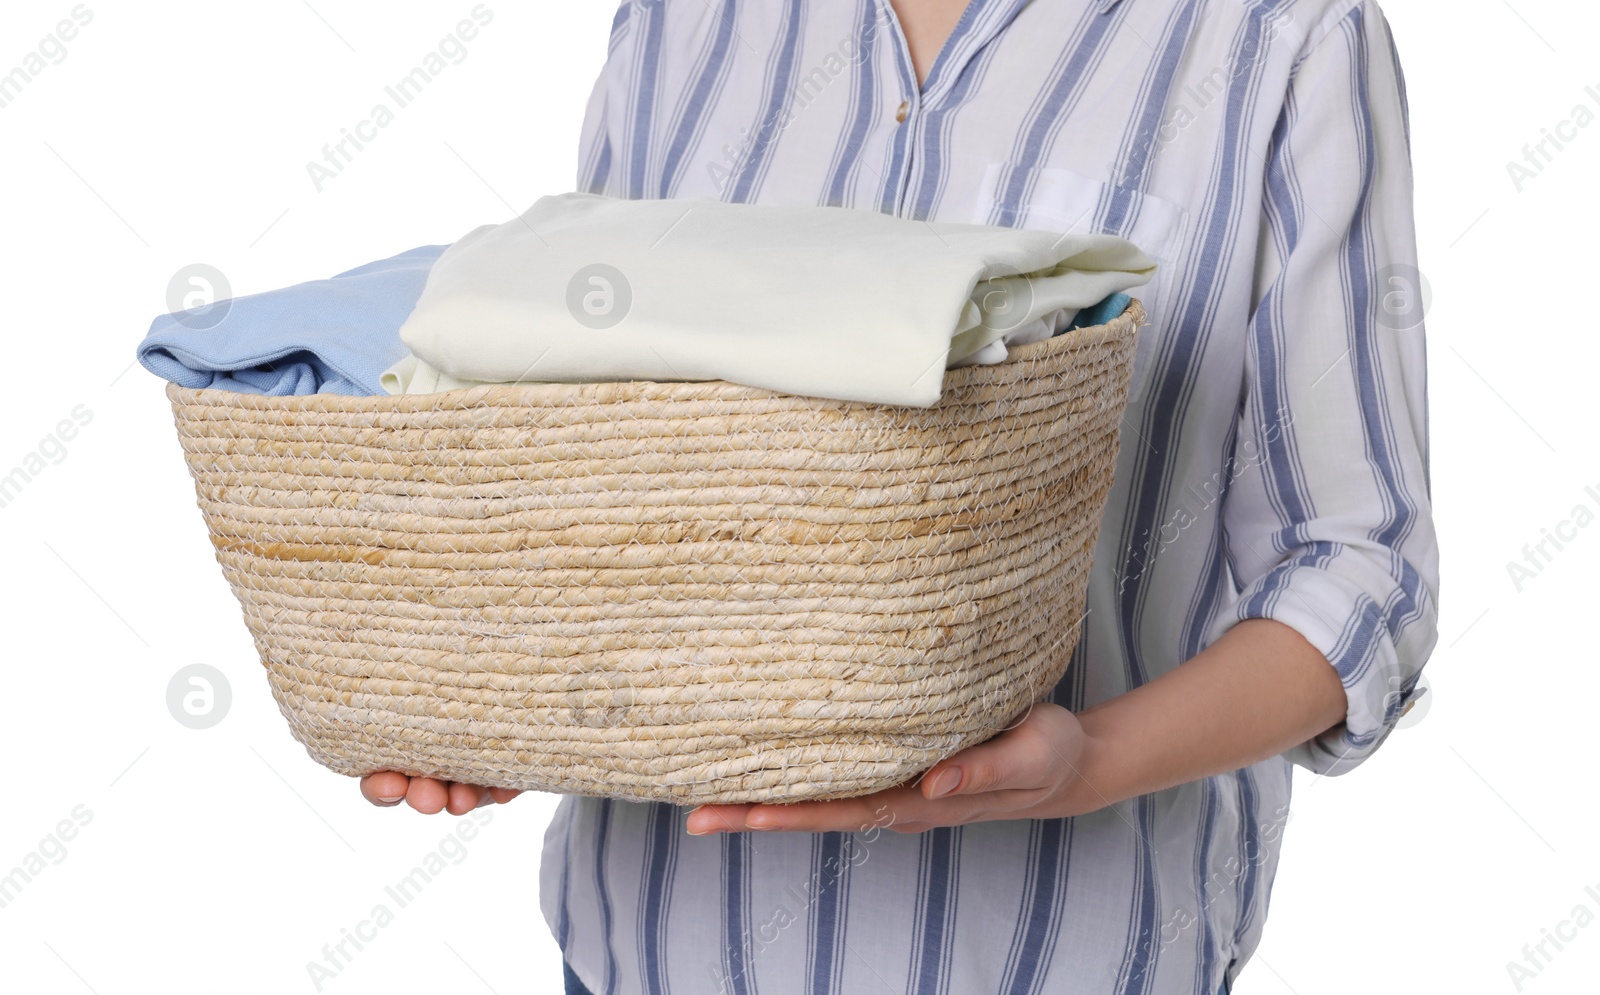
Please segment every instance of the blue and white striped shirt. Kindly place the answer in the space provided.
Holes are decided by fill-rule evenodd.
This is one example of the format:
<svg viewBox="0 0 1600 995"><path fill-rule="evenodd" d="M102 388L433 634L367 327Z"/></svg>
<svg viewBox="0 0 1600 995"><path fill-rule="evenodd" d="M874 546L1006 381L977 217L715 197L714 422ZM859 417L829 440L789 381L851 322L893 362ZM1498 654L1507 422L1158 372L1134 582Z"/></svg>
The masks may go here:
<svg viewBox="0 0 1600 995"><path fill-rule="evenodd" d="M919 833L743 833L688 837L685 807L566 796L544 840L540 907L573 969L597 995L725 992L746 995L1213 993L1252 953L1261 934L1289 802L1291 762L1324 774L1346 771L1374 753L1411 699L1437 636L1438 554L1430 502L1424 341L1417 281L1405 87L1387 23L1373 0L972 0L921 88L889 0L624 0L581 135L578 188L631 198L716 197L739 202L840 205L910 218L1119 233L1159 260L1158 276L1137 292L1153 321L1141 334L1119 459L1092 571L1083 636L1050 700L1075 711L1125 692L1189 660L1240 618L1273 617L1301 632L1336 668L1348 693L1347 722L1284 756L1069 819L992 821Z"/></svg>

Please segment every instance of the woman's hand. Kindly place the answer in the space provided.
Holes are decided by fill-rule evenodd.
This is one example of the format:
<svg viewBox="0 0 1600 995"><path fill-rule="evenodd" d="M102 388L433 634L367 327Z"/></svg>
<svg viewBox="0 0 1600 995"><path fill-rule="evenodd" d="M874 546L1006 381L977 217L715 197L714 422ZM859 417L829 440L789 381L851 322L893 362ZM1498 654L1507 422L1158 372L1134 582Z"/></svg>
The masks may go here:
<svg viewBox="0 0 1600 995"><path fill-rule="evenodd" d="M463 815L485 803L503 803L522 793L516 789L493 788L421 777L412 777L393 771L384 771L361 777L361 792L368 801L381 807L391 807L404 800L414 809L425 814L434 814L446 809L453 815Z"/></svg>
<svg viewBox="0 0 1600 995"><path fill-rule="evenodd" d="M1144 794L1245 767L1276 755L1338 725L1347 712L1347 696L1340 678L1323 654L1295 629L1274 619L1248 618L1238 622L1188 662L1139 687L1075 713L1050 703L1038 703L998 736L939 762L919 779L863 798L784 804L701 806L687 820L691 833L756 829L864 832L875 826L906 832L997 819L1061 818L1083 814Z"/></svg>
<svg viewBox="0 0 1600 995"><path fill-rule="evenodd" d="M1274 619L1248 618L1238 622L1188 662L1136 688L1076 713L1050 703L1035 703L994 738L940 761L917 779L868 796L812 803L701 806L689 814L688 827L695 834L749 829L864 832L875 826L905 832L991 820L1063 818L1089 813L1136 796L1250 766L1336 727L1346 715L1347 695L1340 678L1323 654L1295 629ZM521 792L417 778L386 770L362 778L362 793L376 805L394 805L404 798L419 812L465 814L486 801L503 803Z"/></svg>
<svg viewBox="0 0 1600 995"><path fill-rule="evenodd" d="M693 810L687 824L690 834L751 830L862 832L873 826L908 833L987 820L1058 818L1087 813L1108 804L1079 775L1091 744L1077 716L1061 706L1038 702L997 736L944 759L914 780L864 797L783 804L706 805Z"/></svg>

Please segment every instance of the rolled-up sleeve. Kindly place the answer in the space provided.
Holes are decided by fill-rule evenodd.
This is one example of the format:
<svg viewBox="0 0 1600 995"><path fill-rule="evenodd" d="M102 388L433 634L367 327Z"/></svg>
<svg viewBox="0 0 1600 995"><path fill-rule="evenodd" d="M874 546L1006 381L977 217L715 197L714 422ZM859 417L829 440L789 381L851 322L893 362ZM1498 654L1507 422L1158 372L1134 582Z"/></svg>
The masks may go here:
<svg viewBox="0 0 1600 995"><path fill-rule="evenodd" d="M1239 595L1213 627L1213 638L1243 618L1273 618L1297 630L1329 660L1343 682L1348 702L1345 722L1286 753L1292 762L1320 773L1342 774L1375 752L1420 689L1417 679L1437 640L1438 550L1430 497L1425 346L1413 214L1413 190L1404 84L1388 25L1376 5L1367 1L1320 29L1301 51L1267 157L1255 310L1251 316L1241 415L1234 446L1234 479L1222 506L1225 549Z"/></svg>

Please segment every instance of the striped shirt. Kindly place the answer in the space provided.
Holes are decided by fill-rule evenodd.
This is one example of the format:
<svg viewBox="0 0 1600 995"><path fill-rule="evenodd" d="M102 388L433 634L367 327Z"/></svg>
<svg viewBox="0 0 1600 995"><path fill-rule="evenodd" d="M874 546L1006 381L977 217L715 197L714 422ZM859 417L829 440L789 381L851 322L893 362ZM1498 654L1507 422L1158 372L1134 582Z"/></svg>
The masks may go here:
<svg viewBox="0 0 1600 995"><path fill-rule="evenodd" d="M1082 637L1049 700L1074 711L1123 693L1182 664L1243 618L1273 617L1301 632L1335 666L1349 697L1345 723L1277 758L1067 819L993 821L919 832L686 834L687 807L565 796L544 838L540 907L570 965L596 995L655 993L758 995L1212 993L1248 959L1260 939L1290 800L1291 764L1329 775L1352 769L1377 749L1419 689L1418 676L1437 639L1438 554L1430 500L1424 338L1417 284L1408 119L1403 79L1387 22L1373 0L972 0L920 88L889 0L624 0L580 135L578 188L628 198L716 197L735 202L839 205L909 218L1116 233L1159 261L1157 276L1137 292L1153 322L1141 332L1115 478L1095 555Z"/></svg>

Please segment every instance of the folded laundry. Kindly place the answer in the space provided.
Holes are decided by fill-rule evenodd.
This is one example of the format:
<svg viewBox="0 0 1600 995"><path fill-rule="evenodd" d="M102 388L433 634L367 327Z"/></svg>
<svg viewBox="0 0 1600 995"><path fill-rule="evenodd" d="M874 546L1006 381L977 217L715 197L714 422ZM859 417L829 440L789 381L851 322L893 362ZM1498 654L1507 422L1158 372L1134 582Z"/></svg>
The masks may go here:
<svg viewBox="0 0 1600 995"><path fill-rule="evenodd" d="M965 358L950 362L949 367L998 363L1006 360L1009 346L1026 344L1044 340L1064 330L1075 313L1075 309L1064 308L1032 320L1006 334L1003 338L990 342Z"/></svg>
<svg viewBox="0 0 1600 995"><path fill-rule="evenodd" d="M217 387L245 393L280 395L324 393L359 395L384 393L378 379L385 369L407 354L398 330L422 293L429 270L448 246L418 247L328 278L212 304L205 320L195 320L195 312L178 312L157 318L135 352L140 363L149 371L188 388Z"/></svg>
<svg viewBox="0 0 1600 995"><path fill-rule="evenodd" d="M1148 280L1155 264L1130 242L1115 236L906 219L867 210L837 207L737 204L702 198L639 200L576 192L543 197L524 215L507 223L476 228L442 253L400 335L412 355L398 358L379 383L392 393L414 393L482 383L721 379L804 395L917 406L936 404L947 366L995 360L992 345L1061 331L1062 318Z"/></svg>
<svg viewBox="0 0 1600 995"><path fill-rule="evenodd" d="M1035 342L1077 327L1103 323L1123 312L1130 300L1127 295L1116 294L1094 307L1076 310L1065 308L1033 320L999 340L989 343L965 359L950 364L951 367L1000 363L1008 357L1007 347ZM380 385L390 394L429 393L484 385L489 382L460 379L439 371L411 352L381 374ZM592 378L589 382L609 378Z"/></svg>
<svg viewBox="0 0 1600 995"><path fill-rule="evenodd" d="M380 387L389 394L409 394L432 393L484 385L485 382L460 379L441 372L422 361L415 354L409 353L383 372L380 378Z"/></svg>
<svg viewBox="0 0 1600 995"><path fill-rule="evenodd" d="M1073 312L1069 309L1062 309L1028 323L1022 328L1008 334L1001 340L992 342L965 359L950 366L1002 363L1008 356L1007 346L1026 344L1075 329L1103 324L1123 313L1131 302L1129 294L1115 293L1096 304ZM483 381L463 380L441 372L409 352L381 375L380 384L389 394L428 393L486 385Z"/></svg>
<svg viewBox="0 0 1600 995"><path fill-rule="evenodd" d="M1128 295L1116 292L1095 305L1075 310L1062 309L1027 323L1018 329L1008 333L1001 339L989 343L965 359L950 363L950 367L1003 362L1008 356L1007 346L1020 345L1042 340L1076 328L1104 324L1122 313L1132 300Z"/></svg>

